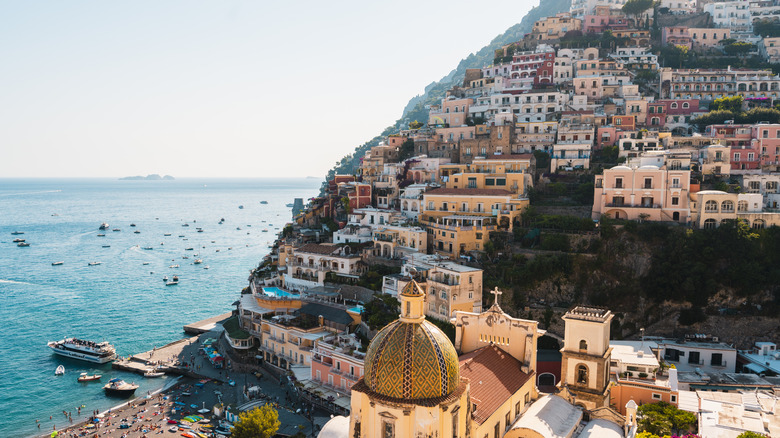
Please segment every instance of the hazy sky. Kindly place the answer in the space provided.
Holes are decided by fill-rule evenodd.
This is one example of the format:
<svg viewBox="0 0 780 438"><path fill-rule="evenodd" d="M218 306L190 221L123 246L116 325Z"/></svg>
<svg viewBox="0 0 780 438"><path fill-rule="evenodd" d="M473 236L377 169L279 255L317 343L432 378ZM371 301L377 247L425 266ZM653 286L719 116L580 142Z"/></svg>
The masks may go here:
<svg viewBox="0 0 780 438"><path fill-rule="evenodd" d="M64 1L0 1L0 177L83 176L119 176L157 173L178 176L322 176L338 160L397 120L409 98L424 91L424 86L448 73L462 59L517 22L539 0L501 0L485 3L470 1L427 2L418 0L370 1Z"/></svg>

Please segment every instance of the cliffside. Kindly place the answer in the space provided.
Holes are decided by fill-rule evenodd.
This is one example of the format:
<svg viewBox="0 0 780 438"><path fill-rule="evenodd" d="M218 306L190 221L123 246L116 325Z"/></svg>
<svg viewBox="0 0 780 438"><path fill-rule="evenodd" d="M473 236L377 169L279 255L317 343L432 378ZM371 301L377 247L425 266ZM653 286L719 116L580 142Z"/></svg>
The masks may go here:
<svg viewBox="0 0 780 438"><path fill-rule="evenodd" d="M462 83L467 68L478 68L492 63L495 50L503 45L520 40L525 34L530 32L535 20L569 10L571 0L544 0L526 14L521 21L493 39L490 43L475 53L471 53L446 75L439 80L433 82L426 87L424 94L412 97L403 110L401 117L375 137L367 142L355 148L354 152L342 158L338 165L331 169L326 176L326 180L330 179L335 174L352 174L359 165L359 160L371 147L376 145L386 136L397 132L410 122L416 120L423 122L427 121L428 113L424 106L437 103L453 85Z"/></svg>
<svg viewBox="0 0 780 438"><path fill-rule="evenodd" d="M543 319L539 309L552 308L556 316L550 319L554 333L563 327L555 324L558 316L572 305L581 303L609 307L617 316L613 324L613 336L617 338L635 336L640 328L646 328L648 334L673 336L688 333L708 333L748 349L756 340L780 341L780 254L776 249L780 242L780 230L774 228L758 231L745 226L723 225L716 230L690 230L683 228L669 228L663 225L630 223L620 230L607 223L600 234L569 235L572 252L529 250L510 240L502 246L500 238L491 239L496 246L493 258L483 261L486 290L495 286L507 291L504 309L517 316L527 317L530 309L534 318Z"/></svg>

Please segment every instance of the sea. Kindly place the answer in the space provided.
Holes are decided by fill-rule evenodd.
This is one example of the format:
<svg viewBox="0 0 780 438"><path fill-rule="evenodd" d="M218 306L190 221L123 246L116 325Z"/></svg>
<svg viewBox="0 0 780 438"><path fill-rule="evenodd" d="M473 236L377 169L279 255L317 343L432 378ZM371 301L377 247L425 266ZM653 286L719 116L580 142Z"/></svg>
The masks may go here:
<svg viewBox="0 0 780 438"><path fill-rule="evenodd" d="M82 417L97 409L101 411L120 404L121 400L106 397L101 387L111 378L118 377L140 384L137 396L161 388L168 378L146 379L139 375L54 355L45 344L68 336L113 343L120 357L140 353L185 337L182 326L233 310L251 270L259 265L285 224L291 221L291 208L286 206L297 197L306 200L318 194L321 180L315 178L253 179L180 179L165 181L101 179L0 179L0 437L28 437L69 425L62 411L71 411L76 422L77 407L82 406ZM76 378L83 372L103 374L102 383L77 383ZM163 277L179 276L179 285L166 286ZM17 247L14 238L24 238L30 247ZM58 364L66 368L65 376L54 376ZM109 223L109 230L98 230L102 222ZM202 259L202 264L193 264L196 258Z"/></svg>

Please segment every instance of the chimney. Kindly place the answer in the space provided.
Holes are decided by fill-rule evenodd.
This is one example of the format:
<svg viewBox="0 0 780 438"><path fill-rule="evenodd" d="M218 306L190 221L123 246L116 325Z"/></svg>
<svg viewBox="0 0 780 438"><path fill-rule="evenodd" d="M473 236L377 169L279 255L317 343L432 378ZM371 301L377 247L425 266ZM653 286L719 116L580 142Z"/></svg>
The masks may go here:
<svg viewBox="0 0 780 438"><path fill-rule="evenodd" d="M672 392L678 392L678 384L677 369L675 368L671 368L668 370L669 374L669 380L670 388Z"/></svg>

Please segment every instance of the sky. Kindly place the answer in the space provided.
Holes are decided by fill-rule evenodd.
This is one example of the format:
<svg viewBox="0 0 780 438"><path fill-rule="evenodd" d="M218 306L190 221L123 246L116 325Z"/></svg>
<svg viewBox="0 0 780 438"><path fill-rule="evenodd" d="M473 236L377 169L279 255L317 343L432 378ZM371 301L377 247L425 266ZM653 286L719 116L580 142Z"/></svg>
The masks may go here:
<svg viewBox="0 0 780 438"><path fill-rule="evenodd" d="M467 1L428 2L417 0L371 1L144 1L0 1L0 177L116 177L157 173L183 177L251 177L322 176L340 159L396 121L410 98L424 92L424 87L446 75L461 60L522 19L538 0L498 0L484 4Z"/></svg>

